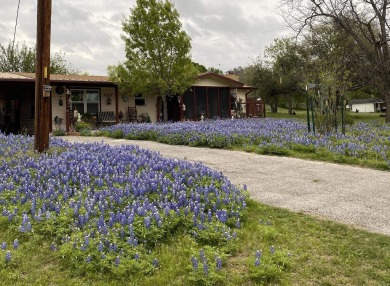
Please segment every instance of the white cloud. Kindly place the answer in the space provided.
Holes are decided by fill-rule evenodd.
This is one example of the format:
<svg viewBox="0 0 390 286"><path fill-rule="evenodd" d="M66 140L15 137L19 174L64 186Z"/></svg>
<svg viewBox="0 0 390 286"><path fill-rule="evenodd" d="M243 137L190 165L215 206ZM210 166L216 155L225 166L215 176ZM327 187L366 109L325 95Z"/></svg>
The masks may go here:
<svg viewBox="0 0 390 286"><path fill-rule="evenodd" d="M274 38L280 37L285 29L281 24L282 20L278 15L273 0L192 0L175 0L175 6L180 14L184 29L190 36L192 40L192 52L193 60L208 67L220 68L225 71L240 66L244 66L251 63L253 59L262 54L265 46L271 44ZM135 5L135 0L126 0L108 1L100 0L90 1L68 0L57 0L53 2L52 13L51 50L55 52L61 51L65 53L66 60L82 71L97 75L106 74L106 66L116 64L125 59L124 46L121 36L122 32L122 19L130 14L130 8ZM29 45L35 45L36 25L36 1L21 1L16 37L16 41L21 42L25 41ZM7 44L13 37L17 6L17 0L2 0L2 8L0 12L0 43Z"/></svg>

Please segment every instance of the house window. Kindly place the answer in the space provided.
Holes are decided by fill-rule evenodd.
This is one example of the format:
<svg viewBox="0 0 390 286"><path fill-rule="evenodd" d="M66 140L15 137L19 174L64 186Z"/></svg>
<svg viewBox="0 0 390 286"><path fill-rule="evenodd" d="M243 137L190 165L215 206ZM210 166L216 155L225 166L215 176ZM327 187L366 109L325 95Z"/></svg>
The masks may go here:
<svg viewBox="0 0 390 286"><path fill-rule="evenodd" d="M87 113L92 115L96 115L99 111L99 101L100 95L98 90L86 89L88 90L74 89L76 90L71 90L71 93L72 109L78 108L77 109L80 114L84 114Z"/></svg>
<svg viewBox="0 0 390 286"><path fill-rule="evenodd" d="M146 98L144 97L140 94L139 94L135 96L135 106L146 106Z"/></svg>

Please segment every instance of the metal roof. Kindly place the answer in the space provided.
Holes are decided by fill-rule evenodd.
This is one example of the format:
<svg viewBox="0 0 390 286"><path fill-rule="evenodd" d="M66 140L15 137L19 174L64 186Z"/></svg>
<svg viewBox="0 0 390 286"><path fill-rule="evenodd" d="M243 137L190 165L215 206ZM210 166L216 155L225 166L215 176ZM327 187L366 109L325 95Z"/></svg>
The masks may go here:
<svg viewBox="0 0 390 286"><path fill-rule="evenodd" d="M368 98L364 99L353 99L349 100L349 104L353 104L366 103L380 103L384 102L384 101L378 98Z"/></svg>

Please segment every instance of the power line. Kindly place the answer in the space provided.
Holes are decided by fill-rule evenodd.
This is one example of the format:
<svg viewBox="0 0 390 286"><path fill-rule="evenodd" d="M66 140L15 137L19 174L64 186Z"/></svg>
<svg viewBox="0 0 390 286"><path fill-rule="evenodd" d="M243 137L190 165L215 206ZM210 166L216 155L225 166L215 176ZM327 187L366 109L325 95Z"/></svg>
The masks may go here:
<svg viewBox="0 0 390 286"><path fill-rule="evenodd" d="M12 50L14 49L14 45L16 36L17 25L18 23L18 19L20 4L20 0L18 2L17 11L15 25L13 39L12 46Z"/></svg>

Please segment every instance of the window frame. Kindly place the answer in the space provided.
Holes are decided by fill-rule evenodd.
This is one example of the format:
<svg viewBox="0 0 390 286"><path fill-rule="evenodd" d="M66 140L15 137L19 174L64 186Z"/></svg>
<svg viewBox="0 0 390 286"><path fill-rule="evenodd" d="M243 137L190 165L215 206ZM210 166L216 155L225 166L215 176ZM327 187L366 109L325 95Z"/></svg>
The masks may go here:
<svg viewBox="0 0 390 286"><path fill-rule="evenodd" d="M74 106L77 105L83 104L83 114L88 113L93 115L97 115L94 113L88 112L88 104L96 104L97 106L97 112L101 111L100 110L100 100L101 98L100 89L94 88L72 88L70 91L70 97L72 104L72 110L74 110ZM92 92L97 93L97 100L92 101L88 101L88 95L87 97L88 92ZM73 92L80 92L82 99L81 101L74 101L72 100Z"/></svg>
<svg viewBox="0 0 390 286"><path fill-rule="evenodd" d="M135 95L134 100L135 107L136 106L146 106L146 97L143 97L142 94L137 94L139 95Z"/></svg>

